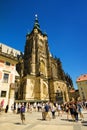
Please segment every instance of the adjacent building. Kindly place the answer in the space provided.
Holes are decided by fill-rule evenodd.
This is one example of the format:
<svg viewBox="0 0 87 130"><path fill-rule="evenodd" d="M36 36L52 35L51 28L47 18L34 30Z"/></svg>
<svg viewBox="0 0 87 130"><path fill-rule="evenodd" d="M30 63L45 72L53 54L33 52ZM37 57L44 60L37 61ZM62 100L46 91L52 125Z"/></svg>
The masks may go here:
<svg viewBox="0 0 87 130"><path fill-rule="evenodd" d="M15 92L15 88L16 76L19 76L16 70L16 65L18 61L17 58L18 55L20 55L20 51L19 51L8 46L2 43L0 43L0 102L4 101L3 102L3 106L4 104L3 108L5 109L5 108L8 103L10 109L11 107L11 106L14 102L15 96L14 98Z"/></svg>
<svg viewBox="0 0 87 130"><path fill-rule="evenodd" d="M84 75L80 75L77 79L76 82L78 87L81 100L87 100L87 74L82 74Z"/></svg>

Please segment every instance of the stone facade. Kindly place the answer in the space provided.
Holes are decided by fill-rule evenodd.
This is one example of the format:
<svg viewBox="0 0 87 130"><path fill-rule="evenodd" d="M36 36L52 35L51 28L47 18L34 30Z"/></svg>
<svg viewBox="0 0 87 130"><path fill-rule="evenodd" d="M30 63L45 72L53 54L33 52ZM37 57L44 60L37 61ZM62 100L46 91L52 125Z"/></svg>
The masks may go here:
<svg viewBox="0 0 87 130"><path fill-rule="evenodd" d="M34 27L32 31L26 35L26 41L24 55L22 60L22 64L18 65L17 66L18 70L17 68L18 72L20 68L21 65L22 67L22 73L20 70L21 79L19 80L21 81L20 83L19 98L20 100L33 101L46 101L50 100L53 101L57 101L61 103L64 102L69 101L68 93L67 88L66 82L58 79L58 73L57 75L58 69L58 65L56 59L51 56L49 49L48 42L48 38L46 33L42 33L40 26L38 22L38 20L36 17Z"/></svg>

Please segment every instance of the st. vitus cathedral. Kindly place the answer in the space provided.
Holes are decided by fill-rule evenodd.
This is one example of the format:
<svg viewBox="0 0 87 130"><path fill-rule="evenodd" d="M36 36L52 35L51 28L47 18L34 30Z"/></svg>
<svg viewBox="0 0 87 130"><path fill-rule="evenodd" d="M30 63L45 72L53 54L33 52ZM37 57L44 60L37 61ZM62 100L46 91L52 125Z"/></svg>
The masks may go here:
<svg viewBox="0 0 87 130"><path fill-rule="evenodd" d="M66 82L64 80L60 80L58 73L58 65L59 65L56 59L56 58L53 57L49 51L48 40L47 34L42 32L40 28L40 27L37 16L35 18L34 26L31 32L26 35L26 40L24 54L19 58L19 62L17 65L17 71L19 72L20 76L20 87L18 93L19 96L18 99L32 102L37 101L37 102L46 101L56 101L60 103L64 102L69 101L67 86Z"/></svg>

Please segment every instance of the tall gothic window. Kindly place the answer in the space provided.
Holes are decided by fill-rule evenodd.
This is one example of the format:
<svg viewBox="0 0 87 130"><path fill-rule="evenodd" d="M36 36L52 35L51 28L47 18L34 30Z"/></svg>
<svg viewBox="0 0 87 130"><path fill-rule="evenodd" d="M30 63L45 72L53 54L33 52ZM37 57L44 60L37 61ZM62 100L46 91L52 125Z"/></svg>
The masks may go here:
<svg viewBox="0 0 87 130"><path fill-rule="evenodd" d="M45 75L45 65L44 61L41 61L40 64L40 73L44 75Z"/></svg>

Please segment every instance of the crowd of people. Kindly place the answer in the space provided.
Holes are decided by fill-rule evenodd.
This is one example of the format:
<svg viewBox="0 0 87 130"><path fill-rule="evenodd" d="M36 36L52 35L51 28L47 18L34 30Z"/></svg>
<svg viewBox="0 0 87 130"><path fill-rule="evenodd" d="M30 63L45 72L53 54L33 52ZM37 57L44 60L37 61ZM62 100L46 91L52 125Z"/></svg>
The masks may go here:
<svg viewBox="0 0 87 130"><path fill-rule="evenodd" d="M82 112L84 107L86 106L83 106L82 102L78 101L79 102L68 102L61 105L56 103L49 103L49 102L45 104L43 114L42 115L43 119L47 120L45 119L48 117L49 119L50 115L49 117L49 112L53 113L52 114L52 117L53 119L56 118L55 114L57 111L58 115L58 116L62 116L65 112L67 116L66 117L68 121L70 116L71 116L72 120L72 121L76 121L76 123L79 119L79 114L82 121L83 119L84 121L84 117Z"/></svg>
<svg viewBox="0 0 87 130"><path fill-rule="evenodd" d="M83 111L83 109L86 109L87 111L87 107L86 103L80 101L74 102L76 101L70 101L72 102L67 102L63 104L59 104L56 102L52 103L54 102L50 102L42 103L44 102L39 103L33 102L35 103L16 103L18 104L14 103L12 106L12 109L13 113L18 113L16 114L20 113L21 115L22 124L24 119L25 121L25 114L23 113L27 112L31 112L35 111L43 113L42 114L42 119L45 120L49 120L53 118L54 120L56 117L57 116L63 116L61 115L66 114L66 118L67 120L72 119L72 121L74 121L78 122L79 118L80 120L84 120Z"/></svg>
<svg viewBox="0 0 87 130"><path fill-rule="evenodd" d="M30 112L32 113L34 111L41 112L42 114L42 120L48 120L55 119L58 115L58 117L63 115L64 114L66 115L66 119L68 120L72 119L72 121L74 121L78 122L79 118L80 120L84 120L83 109L86 109L87 111L87 102L77 101L73 101L69 102L66 102L62 104L60 104L56 102L41 102L35 103L37 102L32 103L28 102L29 103L16 103L12 104L11 109L14 112L12 113L20 114L22 123L23 125L25 121L25 113ZM9 107L7 104L5 111L7 113Z"/></svg>

